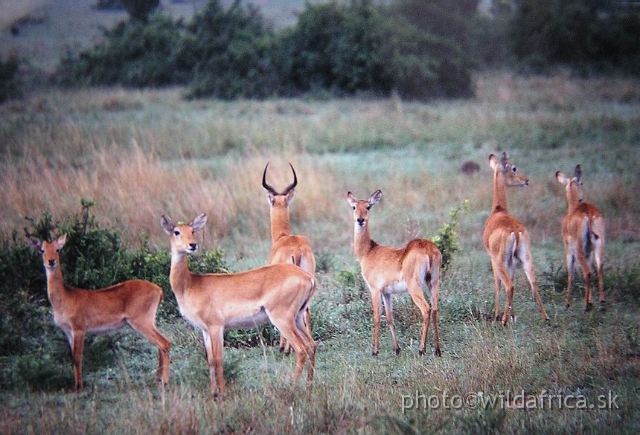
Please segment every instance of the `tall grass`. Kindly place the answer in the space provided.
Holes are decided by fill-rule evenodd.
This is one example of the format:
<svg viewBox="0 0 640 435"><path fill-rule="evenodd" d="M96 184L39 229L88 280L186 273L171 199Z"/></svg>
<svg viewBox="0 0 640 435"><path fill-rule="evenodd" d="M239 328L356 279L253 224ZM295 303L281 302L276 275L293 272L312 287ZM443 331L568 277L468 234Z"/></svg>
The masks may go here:
<svg viewBox="0 0 640 435"><path fill-rule="evenodd" d="M0 107L0 186L0 240L6 243L25 226L24 216L36 217L47 211L60 218L77 213L81 197L98 202L92 210L101 226L118 229L133 250L146 240L156 249L169 249L158 219L164 213L185 222L205 211L209 217L202 248L222 247L235 270L264 264L270 247L268 205L260 182L265 163L270 162L270 184L278 186L290 183L289 161L294 165L300 181L290 208L293 231L308 235L321 266L313 323L323 333L318 352L316 383L311 393L286 381L294 363L269 346L225 350L225 369L230 382L230 398L224 403L213 403L207 391L207 367L198 334L181 319L162 319L160 326L172 341L172 381L163 393L153 384L154 352L123 334L101 346L113 357L86 369L87 391L77 396L55 390L19 392L8 387L0 389L0 415L5 433L78 432L156 433L275 432L342 433L479 433L548 431L562 433L637 432L639 419L638 386L638 243L640 207L634 199L640 183L640 88L634 80L582 80L565 77L527 78L503 74L479 77L476 100L420 104L394 100L185 102L179 89L132 92L116 89L43 92ZM408 297L393 297L402 354L394 356L387 330L383 328L380 356L371 358L371 304L351 248L353 234L346 192L363 197L380 188L385 195L371 224L372 237L383 244L400 245L413 237L433 237L455 208L468 199L469 210L459 215L460 250L442 283L440 301L442 358L416 355L421 318ZM532 235L534 262L550 326L541 322L522 272L516 273L516 322L505 329L485 320L493 308L492 273L480 237L492 200L487 155L504 150L530 181L529 188L508 190L510 211L527 225ZM569 173L578 162L583 165L585 198L601 207L607 223L606 272L607 310L584 314L577 305L564 309L564 260L559 224L566 209L563 190L553 176L558 169ZM506 392L536 397L546 394L582 396L592 403L608 391L619 396L617 407L581 409L522 409L512 402L488 409L417 407L403 411L403 396L419 394L437 397L480 393L494 399ZM52 377L71 376L70 363L60 357ZM29 366L2 361L1 370L27 370ZM51 332L64 348L63 334L51 327ZM477 163L479 171L461 169L468 162ZM573 298L584 291L578 283Z"/></svg>

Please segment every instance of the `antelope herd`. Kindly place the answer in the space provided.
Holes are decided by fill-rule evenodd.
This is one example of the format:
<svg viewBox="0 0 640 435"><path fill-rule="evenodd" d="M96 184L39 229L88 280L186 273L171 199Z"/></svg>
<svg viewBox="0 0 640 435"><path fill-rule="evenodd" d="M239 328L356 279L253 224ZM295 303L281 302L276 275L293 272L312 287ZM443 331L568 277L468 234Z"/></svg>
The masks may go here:
<svg viewBox="0 0 640 435"><path fill-rule="evenodd" d="M291 234L289 208L297 183L297 176L292 164L293 182L280 192L266 182L268 163L263 172L262 185L268 192L272 248L265 266L238 273L194 274L188 269L187 256L199 249L193 233L206 226L207 214L201 214L188 223L175 223L166 215L161 216L160 225L169 237L171 256L169 279L182 316L201 332L210 373L210 388L213 396L223 399L225 395L225 380L223 374L223 334L227 328L251 328L270 322L281 332L281 350L288 354L291 348L297 356L292 380L297 381L307 364L307 387L311 387L315 369L316 344L312 335L310 307L317 285L315 276L316 262L309 240L304 236ZM53 309L54 321L65 333L71 349L76 392L83 389L82 358L85 334L111 331L127 324L158 347L157 380L163 385L169 381L170 341L156 328L156 314L163 297L162 288L148 281L130 280L99 290L88 290L69 287L64 283L59 253L66 241L66 234L51 241L42 241L29 235L28 243L41 254L47 278L47 293ZM373 312L373 356L379 353L380 310L383 305L395 353L400 353L394 322L391 295L407 292L421 313L423 321L418 354L425 354L429 326L433 321L434 355L441 356L438 328L438 296L442 255L435 243L424 239L414 239L403 247L382 246L371 239L369 229L369 211L382 197L382 192L376 189L367 200L358 200L350 191L346 194L353 213L354 251L360 264L362 276L370 292ZM488 163L493 173L493 197L491 210L484 227L483 242L491 261L495 284L494 318L505 325L513 318L514 275L518 263L522 265L543 320L548 321L535 278L529 233L524 225L507 211L506 186L528 186L529 180L510 163L507 153L499 157L491 153ZM577 164L573 178L559 171L554 176L566 189L567 214L562 221L562 233L568 271L566 304L569 308L575 261L580 264L585 282L585 310L591 310L591 269L597 274L599 302L604 303L603 275L605 232L603 216L595 205L582 201L582 167ZM505 288L506 306L500 317L500 286ZM429 291L429 301L424 297L424 285Z"/></svg>

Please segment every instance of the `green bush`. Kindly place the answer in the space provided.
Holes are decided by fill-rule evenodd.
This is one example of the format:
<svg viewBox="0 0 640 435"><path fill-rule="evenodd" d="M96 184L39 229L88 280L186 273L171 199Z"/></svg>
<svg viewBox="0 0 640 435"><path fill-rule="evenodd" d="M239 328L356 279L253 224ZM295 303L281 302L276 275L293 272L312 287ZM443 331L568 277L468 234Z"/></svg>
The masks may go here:
<svg viewBox="0 0 640 435"><path fill-rule="evenodd" d="M279 65L286 82L299 92L319 92L328 90L334 94L351 94L361 91L368 91L388 93L391 88L391 77L388 76L381 48L384 42L383 19L378 9L367 0L344 5L333 2L322 4L308 4L299 17L296 26L281 37L281 47L285 52Z"/></svg>
<svg viewBox="0 0 640 435"><path fill-rule="evenodd" d="M124 10L124 7L120 0L96 0L94 7L95 8L99 10Z"/></svg>
<svg viewBox="0 0 640 435"><path fill-rule="evenodd" d="M174 21L167 15L160 13L153 13L148 21L119 22L113 29L104 31L105 41L74 58L71 54L62 60L57 72L57 79L60 83L70 85L80 84L93 85L121 85L131 87L146 87L185 83L188 75L178 62L177 55L181 39L182 26Z"/></svg>
<svg viewBox="0 0 640 435"><path fill-rule="evenodd" d="M464 202L450 212L450 218L449 222L444 224L438 231L437 235L432 238L432 240L438 247L442 255L442 265L441 269L443 274L445 273L451 264L452 264L456 254L460 247L458 239L459 239L458 235L456 231L459 225L459 217L461 212L469 210L469 201L465 200Z"/></svg>
<svg viewBox="0 0 640 435"><path fill-rule="evenodd" d="M16 231L11 240L3 241L0 248L0 310L3 314L0 318L0 384L5 388L20 388L24 386L38 390L60 389L71 384L68 345L61 331L53 326L51 308L46 291L46 277L41 258ZM170 255L168 251L152 252L146 243L139 251L132 251L122 244L119 234L115 230L100 228L91 212L94 202L82 199L80 212L61 222L55 221L48 211L37 219L28 218L25 234L49 241L62 234L67 234L67 242L60 254L65 283L73 287L92 289L101 288L130 279L146 279L163 287L165 298L160 307L159 316L172 319L178 316L177 304L169 283ZM85 365L88 369L104 365L105 360L114 359L114 343L119 339L112 334L108 336L88 336L86 345ZM197 273L229 272L222 250L215 249L189 259L190 269ZM259 344L257 332L240 332L230 335L230 345Z"/></svg>
<svg viewBox="0 0 640 435"><path fill-rule="evenodd" d="M516 63L512 50L509 34L511 24L514 13L512 3L510 2L498 2L494 1L489 14L477 14L470 23L468 52L477 68L492 69L509 68Z"/></svg>
<svg viewBox="0 0 640 435"><path fill-rule="evenodd" d="M271 58L275 42L273 32L266 24L257 7L251 5L243 6L239 0L235 0L227 9L223 8L218 0L210 0L204 10L194 16L182 40L179 55L179 64L190 72L190 79L188 97L213 97L223 99L248 98L260 98L276 95L279 87L279 79L272 65Z"/></svg>
<svg viewBox="0 0 640 435"><path fill-rule="evenodd" d="M640 12L632 7L617 4L608 0L589 0L577 2L567 2L559 0L524 0L518 5L510 30L514 53L526 66L540 70L556 65L568 65L576 69L585 70L593 69L602 71L619 70L636 74L640 73Z"/></svg>
<svg viewBox="0 0 640 435"><path fill-rule="evenodd" d="M161 0L119 0L119 1L127 11L129 14L131 19L142 22L147 22L150 14L159 6Z"/></svg>
<svg viewBox="0 0 640 435"><path fill-rule="evenodd" d="M62 234L67 234L67 242L60 254L65 283L73 287L92 289L101 288L130 279L145 279L160 285L165 293L165 300L160 309L160 315L177 315L177 305L169 284L170 255L168 251L152 252L146 244L138 251L132 251L122 244L119 234L113 230L101 228L90 211L96 203L82 199L80 212L63 222L54 221L50 213L43 214L39 219L27 218L28 225L24 233L49 241ZM46 279L41 256L28 246L23 238L14 233L12 240L6 241L0 246L0 276L4 277L0 284L0 308L5 314L0 321L0 355L19 353L29 347L31 338L35 338L51 323L50 308L46 292ZM210 250L204 254L190 258L190 268L197 273L229 272L221 250Z"/></svg>
<svg viewBox="0 0 640 435"><path fill-rule="evenodd" d="M13 358L8 366L8 370L0 374L0 378L6 389L23 389L26 385L30 390L41 391L50 391L61 390L73 385L73 377L69 355L68 343L64 342L51 342L49 346Z"/></svg>
<svg viewBox="0 0 640 435"><path fill-rule="evenodd" d="M469 43L470 25L477 9L478 0L435 0L428 2L420 0L396 0L390 8L388 15L391 22L390 33L386 38L387 42L384 58L388 60L391 70L389 75L394 78L394 87L403 98L426 99L436 97L458 98L472 96L474 92L471 73L474 63Z"/></svg>
<svg viewBox="0 0 640 435"><path fill-rule="evenodd" d="M465 97L473 94L470 70L472 63L466 49L469 29L468 19L475 14L476 1L458 0L453 2L441 0L429 2L417 0L398 0L389 6L378 5L368 0L360 0L344 4L336 2L307 6L299 18L296 26L282 37L281 48L286 54L279 57L284 60L278 63L286 82L299 91L320 93L328 90L334 95L352 94L364 92L387 95L393 90L406 99L427 99L435 97Z"/></svg>
<svg viewBox="0 0 640 435"><path fill-rule="evenodd" d="M2 315L0 319L0 357L20 354L37 346L43 333L51 323L47 298L30 295L27 288L14 287L9 290L8 286L3 284L0 295L0 311ZM0 256L3 261L7 259L3 252Z"/></svg>
<svg viewBox="0 0 640 435"><path fill-rule="evenodd" d="M91 289L102 288L123 280L127 279L127 270L128 256L125 248L118 233L113 230L103 229L96 223L95 218L90 212L95 203L87 200L82 200L82 211L77 215L71 216L68 222L62 225L56 233L56 237L63 233L67 234L67 241L60 253L65 282L69 285L74 287Z"/></svg>
<svg viewBox="0 0 640 435"><path fill-rule="evenodd" d="M3 278L0 282L0 335L0 356L19 354L37 345L42 335L51 321L46 290L46 280L41 259L23 240L15 231L11 240L3 241L0 250L0 274ZM53 225L51 216L46 213L32 233L39 236L49 231L45 228Z"/></svg>
<svg viewBox="0 0 640 435"><path fill-rule="evenodd" d="M59 82L69 84L121 85L137 87L188 84L187 98L210 97L227 99L287 96L303 93L338 96L359 94L388 95L395 90L402 98L417 99L470 96L473 92L470 75L471 62L468 54L468 22L477 0L436 1L398 0L390 5L381 5L368 0L357 0L347 3L306 4L295 27L276 33L265 21L256 6L235 0L225 9L219 0L212 0L185 26L156 11L147 21L134 19L105 32L105 41L76 57L69 55L58 68Z"/></svg>
<svg viewBox="0 0 640 435"><path fill-rule="evenodd" d="M0 103L14 97L20 95L18 75L19 66L18 57L12 56L5 60L0 59Z"/></svg>

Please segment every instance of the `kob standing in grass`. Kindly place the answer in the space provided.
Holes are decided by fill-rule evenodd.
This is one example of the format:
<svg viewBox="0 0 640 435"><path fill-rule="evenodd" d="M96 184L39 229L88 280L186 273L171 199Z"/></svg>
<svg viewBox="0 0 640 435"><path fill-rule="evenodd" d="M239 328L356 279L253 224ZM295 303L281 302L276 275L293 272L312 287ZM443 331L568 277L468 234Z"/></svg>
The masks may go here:
<svg viewBox="0 0 640 435"><path fill-rule="evenodd" d="M42 241L33 237L28 238L30 245L41 254L47 278L47 293L53 309L55 323L64 331L71 348L75 382L74 387L76 392L83 390L82 363L85 333L102 333L118 329L128 324L158 347L159 364L156 377L164 386L169 380L170 341L160 333L155 324L157 310L163 298L163 293L160 287L150 282L141 280L130 280L99 290L89 290L73 288L65 285L61 268L59 253L66 241L66 233L52 242Z"/></svg>
<svg viewBox="0 0 640 435"><path fill-rule="evenodd" d="M435 243L424 239L414 239L404 247L390 247L380 245L370 238L368 221L370 208L381 200L383 193L377 189L368 200L359 200L349 191L347 199L353 211L354 227L354 248L360 263L362 276L370 291L372 300L374 327L374 338L372 354L377 356L379 349L380 308L381 297L384 304L386 321L390 330L396 355L400 353L400 347L397 340L393 317L391 295L399 293L408 293L422 314L423 322L419 351L420 356L424 354L430 321L433 317L435 356L441 355L438 331L438 294L442 256ZM423 293L425 283L430 291L431 306L426 300Z"/></svg>
<svg viewBox="0 0 640 435"><path fill-rule="evenodd" d="M541 299L535 277L533 262L530 250L531 244L529 234L525 226L517 219L509 214L506 195L506 187L521 186L527 186L529 181L527 177L522 174L508 160L507 153L503 152L502 158L498 159L493 153L489 157L489 165L493 171L493 197L490 215L486 221L483 236L485 248L490 258L495 281L494 298L494 319L499 320L500 292L500 283L504 286L506 294L506 306L501 320L503 325L507 324L510 317L516 317L512 306L514 293L514 275L518 263L522 264L533 293L541 315L544 320L549 320Z"/></svg>
<svg viewBox="0 0 640 435"><path fill-rule="evenodd" d="M582 174L581 165L576 165L574 177L568 177L560 171L556 171L556 179L565 186L566 198L568 210L562 221L562 235L565 251L568 276L565 302L568 308L570 304L570 295L576 258L581 267L585 284L585 311L590 311L593 305L591 297L591 269L595 268L598 281L598 294L600 303L604 305L605 301L603 286L604 269L605 224L604 219L600 211L595 205L583 201L582 186Z"/></svg>

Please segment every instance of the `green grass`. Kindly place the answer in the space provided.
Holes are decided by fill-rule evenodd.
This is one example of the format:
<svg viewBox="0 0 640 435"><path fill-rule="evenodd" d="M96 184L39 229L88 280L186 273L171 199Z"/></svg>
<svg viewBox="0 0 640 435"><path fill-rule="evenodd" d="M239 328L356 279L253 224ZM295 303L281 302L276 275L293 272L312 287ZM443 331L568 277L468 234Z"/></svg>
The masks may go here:
<svg viewBox="0 0 640 435"><path fill-rule="evenodd" d="M166 212L175 220L188 220L205 211L210 220L200 241L204 250L222 247L233 271L264 264L270 247L268 209L260 179L265 164L270 161L270 183L277 187L291 182L287 162L293 162L300 181L290 211L294 231L308 236L321 266L319 288L312 307L319 342L316 381L311 393L288 380L295 359L281 356L271 342L257 347L224 350L229 397L225 403L214 402L208 391L208 372L199 335L180 318L161 318L159 327L173 343L170 385L162 392L154 383L157 353L149 343L129 332L89 340L85 354L85 392L77 395L67 392L74 382L64 335L50 323L42 324L44 346L19 357L1 358L2 379L11 380L0 388L0 416L3 433L215 433L220 432L295 433L602 433L637 433L640 420L638 346L640 272L638 262L640 207L634 197L639 187L640 89L633 79L581 80L564 77L523 78L502 74L479 77L477 100L421 104L390 100L187 102L181 99L181 90L139 91L96 89L77 91L44 90L0 107L0 186L0 240L9 246L25 225L24 215L36 218L48 210L59 220L78 212L81 197L98 202L92 210L102 227L115 229L132 250L147 241L152 249L168 250L168 242L158 220ZM371 237L384 244L401 245L413 237L433 237L455 208L468 198L469 210L460 214L460 251L442 283L439 304L443 358L432 356L430 335L426 357L416 355L421 316L406 295L393 298L402 353L395 357L384 320L379 357L372 357L371 304L352 251L352 222L346 192L362 197L382 189L384 198L371 215ZM517 272L515 302L516 322L504 328L487 319L493 312L493 278L480 236L492 200L487 155L506 149L531 186L507 192L511 212L526 224L532 234L535 269L550 324L542 322L522 271ZM559 223L566 207L562 188L553 176L558 169L567 172L582 163L586 199L600 207L607 221L605 281L607 309L584 313L581 278L572 292L572 308L564 308L565 273ZM486 409L418 406L403 411L403 401L418 394L442 402L446 396L495 398L523 393L528 397L577 397L596 405L600 395L616 394L618 407L519 409L510 402ZM460 169L466 161L478 163L479 171L467 174Z"/></svg>
<svg viewBox="0 0 640 435"><path fill-rule="evenodd" d="M403 352L398 357L392 352L389 334L384 328L380 356L370 356L370 323L361 318L368 310L368 300L359 299L357 291L349 315L340 290L326 276L317 303L331 306L339 322L336 335L319 343L316 383L309 394L302 385L291 385L288 379L294 359L281 356L275 347L225 350L229 395L225 403L214 402L207 391L208 371L196 333L181 320L161 323L161 327L173 342L171 383L163 393L152 383L156 355L148 344L121 336L116 339L115 358L89 365L85 377L88 390L78 395L57 391L3 391L1 412L6 433L45 432L97 433L107 430L120 433L150 432L154 433L275 432L341 433L362 430L368 433L457 433L461 431L478 433L546 431L596 433L611 427L622 434L637 431L638 404L637 387L638 368L635 356L628 354L637 344L637 310L629 310L627 298L611 298L608 310L584 314L579 306L565 311L561 295L543 286L542 295L552 320L548 326L541 321L523 279L519 279L515 305L519 320L506 328L485 320L484 314L491 312L488 276L469 281L477 272L468 264L446 280L441 301L441 328L444 357L417 356L418 315L407 297L396 298L396 314ZM524 392L529 396L574 397L599 407L599 396L618 395L614 409L559 409L552 400L546 409L518 409L506 401L480 410L472 400L479 394L495 400ZM405 410L406 397L427 396L430 406L421 404ZM93 343L87 356L91 362L91 352L100 352L100 343ZM71 386L70 368L62 364L58 370L65 371ZM452 398L448 409L444 406L447 397Z"/></svg>

